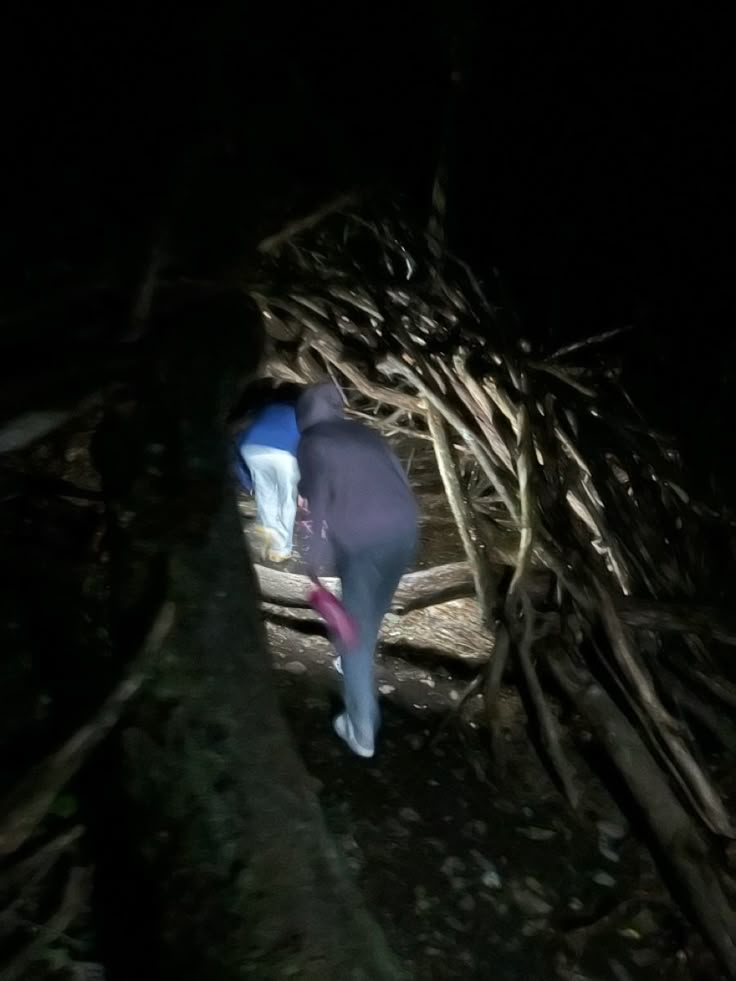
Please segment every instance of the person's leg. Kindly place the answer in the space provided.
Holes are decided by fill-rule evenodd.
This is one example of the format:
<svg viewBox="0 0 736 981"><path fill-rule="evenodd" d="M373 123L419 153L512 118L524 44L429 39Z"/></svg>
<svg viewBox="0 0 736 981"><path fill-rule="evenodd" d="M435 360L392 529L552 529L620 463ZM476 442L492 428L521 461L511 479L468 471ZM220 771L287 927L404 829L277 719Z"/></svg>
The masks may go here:
<svg viewBox="0 0 736 981"><path fill-rule="evenodd" d="M288 557L293 549L293 538L297 507L297 491L299 479L298 466L295 457L286 451L276 450L273 456L273 463L278 491L278 509L276 517L275 528L277 533L273 546L273 551L280 557Z"/></svg>
<svg viewBox="0 0 736 981"><path fill-rule="evenodd" d="M338 648L344 680L345 715L349 723L341 716L336 721L336 729L355 751L369 757L373 752L375 735L381 721L375 685L374 654L382 620L389 607L401 577L412 561L415 544L414 532L394 541L353 552L342 552L338 557L338 570L342 583L343 603L358 625L359 640L357 647L349 652Z"/></svg>
<svg viewBox="0 0 736 981"><path fill-rule="evenodd" d="M279 498L277 478L273 465L273 450L263 446L254 445L244 447L241 453L252 477L256 504L256 517L259 530L263 537L264 546L263 550L265 556L273 546L274 539L278 534L277 529L279 505Z"/></svg>

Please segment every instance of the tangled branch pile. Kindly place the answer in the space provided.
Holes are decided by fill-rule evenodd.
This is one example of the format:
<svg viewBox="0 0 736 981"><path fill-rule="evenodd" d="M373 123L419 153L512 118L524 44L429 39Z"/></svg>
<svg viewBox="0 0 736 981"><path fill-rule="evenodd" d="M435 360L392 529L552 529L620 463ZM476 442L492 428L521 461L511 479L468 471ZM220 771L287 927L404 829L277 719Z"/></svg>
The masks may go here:
<svg viewBox="0 0 736 981"><path fill-rule="evenodd" d="M488 300L468 267L439 251L394 215L387 219L342 212L267 248L262 280L251 292L263 311L272 343L268 371L282 379L304 382L331 376L378 405L376 422L432 439L444 485L463 541L484 618L495 637L494 655L474 685L483 690L491 724L503 673L508 663L526 688L548 757L573 807L578 800L577 775L562 747L558 723L541 682L551 679L576 708L620 772L675 873L701 925L730 972L736 977L736 922L728 900L734 888L711 855L722 841L734 838L733 824L680 710L719 735L730 732L716 705L736 706L736 693L714 643L707 647L703 637L729 637L706 617L680 617L678 633L666 632L668 604L718 599L710 552L712 527L731 529L727 519L691 501L682 486L678 454L672 442L646 427L601 354L608 334L542 356L521 339L509 314ZM633 630L618 616L622 596L659 604L663 615L647 629ZM517 542L514 565L501 580L493 571L494 538L512 531ZM528 589L530 576L546 573L545 594Z"/></svg>

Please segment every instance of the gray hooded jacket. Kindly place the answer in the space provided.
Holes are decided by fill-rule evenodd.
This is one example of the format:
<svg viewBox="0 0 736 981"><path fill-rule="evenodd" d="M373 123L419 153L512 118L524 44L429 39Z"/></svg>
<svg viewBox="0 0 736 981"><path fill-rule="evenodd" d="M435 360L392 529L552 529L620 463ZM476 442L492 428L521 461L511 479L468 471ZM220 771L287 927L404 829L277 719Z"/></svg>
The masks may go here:
<svg viewBox="0 0 736 981"><path fill-rule="evenodd" d="M297 455L300 472L300 493L308 501L314 532L310 563L314 572L321 571L331 551L358 549L374 543L385 543L400 535L416 534L417 507L406 476L398 459L384 439L372 429L344 418L342 397L336 387L328 383L311 387L302 394L296 405L297 424L301 434ZM323 520L327 526L327 541L333 548L327 549L320 533Z"/></svg>

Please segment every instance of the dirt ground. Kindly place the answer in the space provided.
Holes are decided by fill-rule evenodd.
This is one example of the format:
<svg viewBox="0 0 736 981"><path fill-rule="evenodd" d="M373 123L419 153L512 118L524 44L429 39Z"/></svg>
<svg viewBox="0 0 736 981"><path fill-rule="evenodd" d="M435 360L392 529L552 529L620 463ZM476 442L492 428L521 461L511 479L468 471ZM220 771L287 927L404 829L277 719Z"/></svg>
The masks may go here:
<svg viewBox="0 0 736 981"><path fill-rule="evenodd" d="M504 690L501 705L506 744L503 761L493 757L485 740L481 700L470 701L462 717L450 716L471 676L471 664L416 651L409 632L399 644L387 632L376 659L384 722L374 759L355 758L334 735L330 723L339 703L341 683L327 638L318 630L283 616L267 621L277 687L299 751L315 781L328 822L375 915L414 981L494 980L499 981L640 981L709 981L720 977L703 945L669 898L648 851L603 788L601 768L582 737L576 739L588 762L579 764L583 798L578 814L570 811L538 758L519 697L513 689ZM76 592L67 554L76 554L94 530L94 515L60 501L43 505L41 527L60 528L58 541L47 532L42 544L31 533L41 519L31 506L3 511L15 530L4 537L33 560L33 576L44 575L46 606L38 628L71 636L87 607L70 608L64 596ZM430 453L399 450L420 501L422 517L419 568L462 559L462 551ZM27 699L9 658L2 677L8 710L3 729L8 767L25 768L22 746L30 759L38 756L38 748L21 740L33 711L46 711ZM99 658L99 641L90 633L90 649L64 652L63 670L47 669L62 702L87 697L92 711L100 695L67 690L72 679ZM254 545L254 501L241 497L245 536ZM303 572L301 531L296 555L284 568ZM50 555L63 557L63 590ZM66 475L74 478L75 459L66 457ZM37 692L38 684L30 677L28 692ZM79 578L84 578L84 556L80 557Z"/></svg>
<svg viewBox="0 0 736 981"><path fill-rule="evenodd" d="M340 683L328 641L321 632L281 617L267 623L283 708L303 758L317 785L330 828L338 839L374 913L415 981L451 981L455 979L621 981L682 978L703 981L721 976L664 889L650 855L604 789L592 758L581 776L585 796L577 816L572 813L537 757L518 696L509 689L502 700L507 746L505 765L493 760L485 739L480 698L469 703L461 721L451 714L469 680L469 665L412 656L410 651L384 642L377 653L377 678L383 705L383 727L374 759L355 758L332 733L331 720L340 702ZM423 514L418 569L462 558L462 550L430 455L419 453L411 460L411 477ZM253 541L254 507L249 498L241 501L246 536ZM299 553L281 569L292 572L304 571ZM297 535L298 551L305 545L302 532Z"/></svg>

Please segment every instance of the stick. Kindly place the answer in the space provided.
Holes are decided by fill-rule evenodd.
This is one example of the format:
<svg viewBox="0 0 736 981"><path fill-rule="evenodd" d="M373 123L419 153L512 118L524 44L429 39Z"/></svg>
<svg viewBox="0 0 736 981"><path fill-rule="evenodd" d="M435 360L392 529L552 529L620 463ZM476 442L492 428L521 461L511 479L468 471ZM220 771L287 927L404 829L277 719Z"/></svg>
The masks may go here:
<svg viewBox="0 0 736 981"><path fill-rule="evenodd" d="M472 574L476 595L481 608L483 621L488 628L494 623L497 592L497 584L487 560L486 548L473 511L464 496L458 472L457 462L452 450L444 421L433 406L429 406L427 415L430 432L434 440L434 446L438 467L451 509L457 525Z"/></svg>

